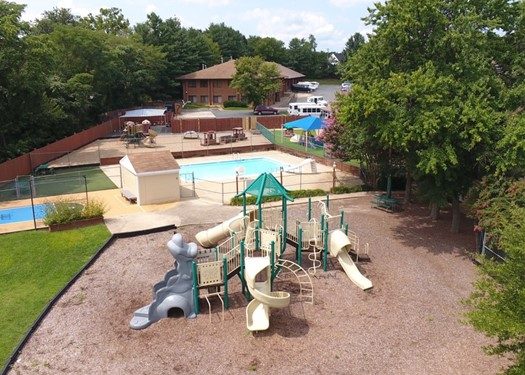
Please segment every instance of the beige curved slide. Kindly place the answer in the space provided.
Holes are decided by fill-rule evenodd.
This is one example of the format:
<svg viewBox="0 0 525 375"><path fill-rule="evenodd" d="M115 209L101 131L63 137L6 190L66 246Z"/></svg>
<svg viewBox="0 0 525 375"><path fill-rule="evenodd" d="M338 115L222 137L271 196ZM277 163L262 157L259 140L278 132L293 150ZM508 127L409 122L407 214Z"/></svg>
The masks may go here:
<svg viewBox="0 0 525 375"><path fill-rule="evenodd" d="M282 308L288 306L290 302L290 294L286 292L271 292L271 274L270 261L269 257L245 257L245 270L244 274L248 289L254 299L247 305L246 312L247 328L251 331L261 331L269 328L269 308Z"/></svg>
<svg viewBox="0 0 525 375"><path fill-rule="evenodd" d="M196 238L200 245L205 248L209 248L215 246L222 240L230 236L231 231L236 232L241 230L243 226L243 213L241 212L235 216L212 228L197 233Z"/></svg>
<svg viewBox="0 0 525 375"><path fill-rule="evenodd" d="M350 256L348 252L350 248L351 244L349 239L343 231L339 230L336 230L329 234L329 251L332 256L336 257L351 281L364 291L373 287L372 283L369 279L362 275Z"/></svg>

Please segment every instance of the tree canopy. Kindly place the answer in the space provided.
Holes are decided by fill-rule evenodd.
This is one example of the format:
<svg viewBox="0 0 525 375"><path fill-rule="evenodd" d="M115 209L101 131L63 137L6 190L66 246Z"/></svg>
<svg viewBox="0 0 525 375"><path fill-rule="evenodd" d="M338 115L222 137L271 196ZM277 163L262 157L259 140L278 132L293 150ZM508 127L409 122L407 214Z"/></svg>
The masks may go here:
<svg viewBox="0 0 525 375"><path fill-rule="evenodd" d="M219 63L232 57L261 56L264 60L289 66L313 78L335 76L334 68L328 64L326 52L317 52L315 37L294 41L289 47L276 38L252 36L247 38L241 33L223 23L211 23L206 30L183 27L177 17L162 18L155 13L148 14L144 22L132 25L120 9L114 7L101 9L84 17L73 14L70 9L54 7L31 22L22 21L24 6L4 0L0 0L0 109L3 115L0 125L0 162L91 126L98 122L105 112L138 105L146 101L181 98L182 92L177 77ZM260 97L256 96L249 100L261 101ZM265 64L265 74L270 72Z"/></svg>
<svg viewBox="0 0 525 375"><path fill-rule="evenodd" d="M274 93L280 89L281 85L279 71L275 63L265 61L259 56L253 57L242 57L235 61L236 71L231 82L231 86L239 91L246 102L251 103L255 106L263 102L269 94Z"/></svg>
<svg viewBox="0 0 525 375"><path fill-rule="evenodd" d="M399 162L409 177L417 179L422 194L435 208L452 202L454 211L453 230L459 229L459 199L488 168L487 157L499 136L502 123L501 104L505 84L493 66L494 59L492 45L500 42L498 32L508 26L503 17L494 19L492 14L477 3L466 3L459 1L430 0L424 4L414 0L399 0L376 5L366 20L375 30L368 43L360 47L344 66L344 76L354 82L351 94L340 98L338 119L347 125L348 136L343 139L353 139L352 157L371 153L382 159L374 161L386 167ZM499 10L503 16L509 13L509 4L503 3Z"/></svg>

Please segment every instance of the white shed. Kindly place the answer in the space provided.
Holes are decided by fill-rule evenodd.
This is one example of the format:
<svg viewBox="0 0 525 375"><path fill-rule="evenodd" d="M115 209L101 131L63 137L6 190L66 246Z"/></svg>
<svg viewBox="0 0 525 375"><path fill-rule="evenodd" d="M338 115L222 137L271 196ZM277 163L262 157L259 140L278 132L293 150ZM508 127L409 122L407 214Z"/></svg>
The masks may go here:
<svg viewBox="0 0 525 375"><path fill-rule="evenodd" d="M180 200L180 182L179 175L180 167L170 152L166 151L159 151L130 154L119 160L122 185L122 190L127 191L136 196L138 205L145 205L172 202Z"/></svg>

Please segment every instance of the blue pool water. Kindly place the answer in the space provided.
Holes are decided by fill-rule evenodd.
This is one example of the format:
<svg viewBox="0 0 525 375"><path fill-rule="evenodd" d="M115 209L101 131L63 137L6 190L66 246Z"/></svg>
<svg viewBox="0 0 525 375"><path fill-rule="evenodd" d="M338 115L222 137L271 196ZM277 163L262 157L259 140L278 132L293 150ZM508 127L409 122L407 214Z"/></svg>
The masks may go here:
<svg viewBox="0 0 525 375"><path fill-rule="evenodd" d="M31 206L23 206L25 207L20 207L5 209L0 209L0 225L4 224L27 221L33 221L33 214ZM45 216L45 204L35 204L35 216L36 220L41 219Z"/></svg>
<svg viewBox="0 0 525 375"><path fill-rule="evenodd" d="M225 180L234 180L236 175L236 169L242 166L244 169L244 176L256 176L265 172L278 172L281 166L285 166L285 165L268 158L260 157L262 158L254 158L201 163L182 165L180 170L181 178L186 181L192 178L187 175L193 172L196 179L216 181Z"/></svg>

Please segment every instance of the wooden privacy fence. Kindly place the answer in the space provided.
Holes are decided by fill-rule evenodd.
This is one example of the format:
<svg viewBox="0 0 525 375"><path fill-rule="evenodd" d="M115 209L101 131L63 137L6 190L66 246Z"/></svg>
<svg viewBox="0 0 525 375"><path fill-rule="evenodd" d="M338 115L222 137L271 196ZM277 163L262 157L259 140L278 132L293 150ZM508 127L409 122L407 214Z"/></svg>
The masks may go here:
<svg viewBox="0 0 525 375"><path fill-rule="evenodd" d="M100 138L102 138L114 132L118 131L120 127L118 117L105 122L42 147L32 151L23 155L0 164L0 181L13 179L20 175L26 175L30 174L36 166L48 162L86 145Z"/></svg>
<svg viewBox="0 0 525 375"><path fill-rule="evenodd" d="M255 124L258 122L270 129L276 129L281 128L284 123L297 119L300 116L287 116L282 115L278 116L253 116L241 118L211 118L191 119L173 118L171 122L172 132L175 133L183 133L187 131L194 131L199 132L214 131L218 132L225 131L231 131L232 128L237 127L244 127L246 130L251 129L255 129Z"/></svg>

